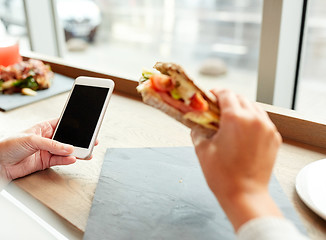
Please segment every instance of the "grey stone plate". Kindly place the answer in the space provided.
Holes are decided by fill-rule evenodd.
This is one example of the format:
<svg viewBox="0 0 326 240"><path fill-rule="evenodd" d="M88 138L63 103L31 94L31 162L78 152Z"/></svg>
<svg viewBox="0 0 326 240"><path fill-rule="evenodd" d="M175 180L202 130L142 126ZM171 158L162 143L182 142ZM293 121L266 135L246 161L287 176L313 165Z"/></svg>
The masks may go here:
<svg viewBox="0 0 326 240"><path fill-rule="evenodd" d="M206 183L193 148L189 147L177 147L173 148L127 148L107 149L99 181L94 198L88 221L84 239L135 239L139 240L154 239L235 239L233 228ZM285 215L304 231L301 223L291 204L283 192L275 177L273 177L270 186L271 193Z"/></svg>
<svg viewBox="0 0 326 240"><path fill-rule="evenodd" d="M74 80L74 79L55 73L52 85L49 89L37 91L37 95L35 96L26 96L19 93L17 93L9 95L0 94L0 109L3 111L8 111L28 104L39 101L70 90L73 84Z"/></svg>

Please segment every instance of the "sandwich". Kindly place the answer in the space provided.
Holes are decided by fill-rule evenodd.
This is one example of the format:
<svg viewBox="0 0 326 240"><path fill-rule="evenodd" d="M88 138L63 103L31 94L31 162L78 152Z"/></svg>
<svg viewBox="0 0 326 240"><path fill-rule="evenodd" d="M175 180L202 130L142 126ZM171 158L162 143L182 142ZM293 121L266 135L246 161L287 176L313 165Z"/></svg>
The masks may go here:
<svg viewBox="0 0 326 240"><path fill-rule="evenodd" d="M173 63L169 63L157 62L154 66L157 72L145 70L142 73L137 90L141 95L144 102L151 106L159 109L188 127L193 128L198 125L204 128L216 131L219 127L219 109L216 103L189 78L181 66Z"/></svg>

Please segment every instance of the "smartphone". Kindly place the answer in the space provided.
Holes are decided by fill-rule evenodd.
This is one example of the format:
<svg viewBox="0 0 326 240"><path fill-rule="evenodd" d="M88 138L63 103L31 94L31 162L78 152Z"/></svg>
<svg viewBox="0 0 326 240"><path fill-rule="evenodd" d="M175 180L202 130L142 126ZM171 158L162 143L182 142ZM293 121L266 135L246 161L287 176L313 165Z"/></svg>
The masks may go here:
<svg viewBox="0 0 326 240"><path fill-rule="evenodd" d="M71 155L75 156L80 159L86 159L90 158L103 119L111 96L114 88L114 82L109 79L86 77L81 76L75 79L74 83L66 103L60 117L53 136L52 139L64 143L69 144L74 146L74 151Z"/></svg>

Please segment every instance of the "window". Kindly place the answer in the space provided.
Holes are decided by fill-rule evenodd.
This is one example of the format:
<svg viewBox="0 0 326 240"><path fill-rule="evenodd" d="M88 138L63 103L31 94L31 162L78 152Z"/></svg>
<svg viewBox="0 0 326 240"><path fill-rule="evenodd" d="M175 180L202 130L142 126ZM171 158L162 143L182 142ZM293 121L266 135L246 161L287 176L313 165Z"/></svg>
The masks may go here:
<svg viewBox="0 0 326 240"><path fill-rule="evenodd" d="M23 51L30 50L30 46L29 42L24 9L24 5L23 0L0 0L0 38L11 37L19 39L20 50Z"/></svg>
<svg viewBox="0 0 326 240"><path fill-rule="evenodd" d="M326 23L326 2L322 0L310 0L309 4L307 16L305 40L303 47L303 56L301 68L301 78L299 82L296 103L296 110L303 113L311 115L317 115L322 118L326 119L326 112L325 108L326 102Z"/></svg>
<svg viewBox="0 0 326 240"><path fill-rule="evenodd" d="M256 95L256 86L260 31L262 0L198 0L194 1L178 0L164 0L154 1L138 0L132 1L124 0L70 1L58 0L57 9L65 33L67 50L64 55L65 59L74 64L118 76L136 80L140 77L142 68L151 68L158 61L171 61L182 65L190 77L204 88L209 89L213 87L228 87L254 100ZM226 69L226 74L219 75L218 71L222 72Z"/></svg>

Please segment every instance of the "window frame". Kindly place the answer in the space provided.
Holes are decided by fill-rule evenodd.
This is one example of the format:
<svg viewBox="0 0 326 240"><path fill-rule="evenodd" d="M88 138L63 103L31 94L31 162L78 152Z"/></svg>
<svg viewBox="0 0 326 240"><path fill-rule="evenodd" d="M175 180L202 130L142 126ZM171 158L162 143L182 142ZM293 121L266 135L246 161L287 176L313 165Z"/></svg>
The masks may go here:
<svg viewBox="0 0 326 240"><path fill-rule="evenodd" d="M31 50L33 51L51 56L64 57L64 35L59 19L56 8L56 0L23 0L26 19L26 24Z"/></svg>
<svg viewBox="0 0 326 240"><path fill-rule="evenodd" d="M257 94L257 101L260 102L291 109L295 109L295 102L297 90L298 80L300 76L301 54L306 22L305 19L308 6L308 0L265 0L263 7L260 50L258 71Z"/></svg>

